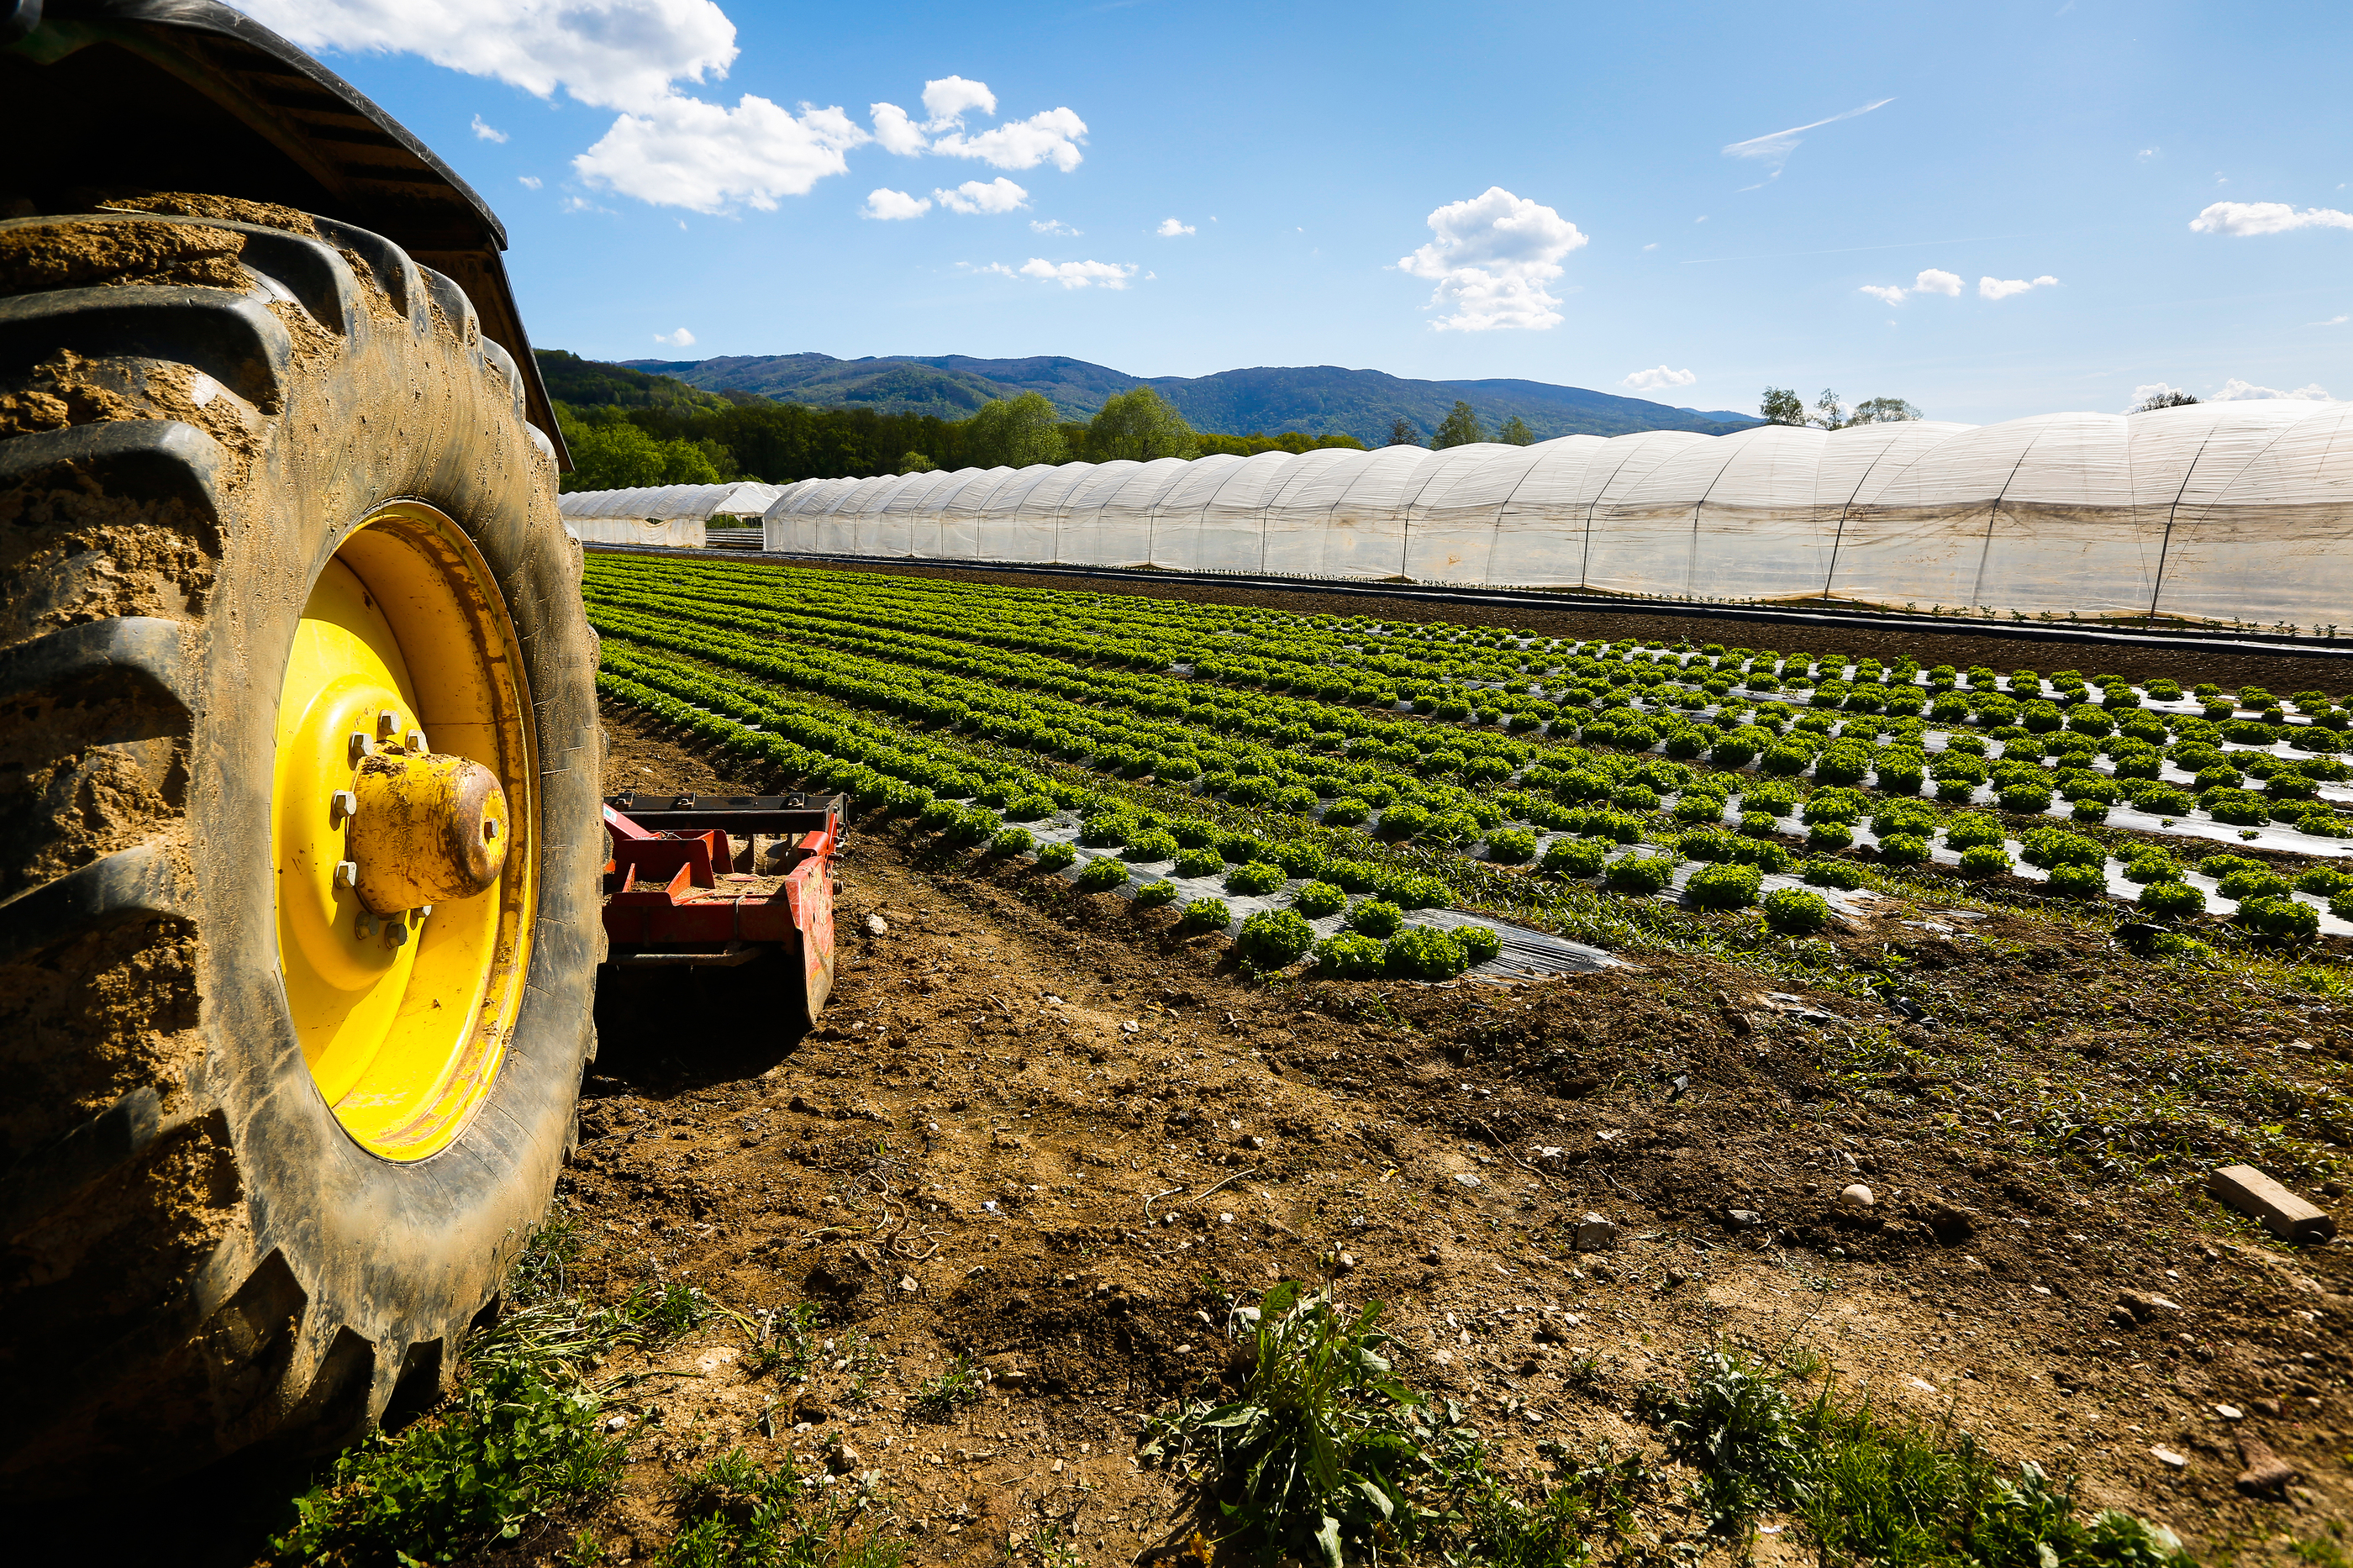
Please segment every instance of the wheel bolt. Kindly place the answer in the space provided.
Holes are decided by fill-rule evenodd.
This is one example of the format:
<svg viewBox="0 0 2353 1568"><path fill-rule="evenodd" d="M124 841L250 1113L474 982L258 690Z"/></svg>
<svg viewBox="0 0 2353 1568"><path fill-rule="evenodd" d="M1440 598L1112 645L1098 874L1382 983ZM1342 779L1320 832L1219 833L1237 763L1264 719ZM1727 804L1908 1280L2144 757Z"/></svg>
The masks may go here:
<svg viewBox="0 0 2353 1568"><path fill-rule="evenodd" d="M427 751L426 739L420 731L412 729L406 732L406 743L408 750L417 753L423 753Z"/></svg>
<svg viewBox="0 0 2353 1568"><path fill-rule="evenodd" d="M370 752L370 739L364 731L353 731L348 735L347 754L350 764L355 767Z"/></svg>
<svg viewBox="0 0 2353 1568"><path fill-rule="evenodd" d="M333 874L334 885L343 888L355 888L357 884L358 869L356 861L346 859L336 863Z"/></svg>
<svg viewBox="0 0 2353 1568"><path fill-rule="evenodd" d="M396 715L392 710L379 711L376 721L377 739L386 741L391 740L396 732L398 727Z"/></svg>
<svg viewBox="0 0 2353 1568"><path fill-rule="evenodd" d="M406 944L409 937L409 930L405 920L392 919L385 921L385 935L390 945L396 948Z"/></svg>
<svg viewBox="0 0 2353 1568"><path fill-rule="evenodd" d="M350 819L356 815L358 799L354 791L340 790L333 793L330 805L331 823Z"/></svg>

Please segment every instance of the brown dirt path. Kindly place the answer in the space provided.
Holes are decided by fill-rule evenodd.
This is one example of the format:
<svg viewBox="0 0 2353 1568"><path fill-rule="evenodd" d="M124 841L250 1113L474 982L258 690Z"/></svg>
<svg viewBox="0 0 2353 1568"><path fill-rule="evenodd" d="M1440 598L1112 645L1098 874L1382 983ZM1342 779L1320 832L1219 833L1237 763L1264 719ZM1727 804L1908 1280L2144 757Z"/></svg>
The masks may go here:
<svg viewBox="0 0 2353 1568"><path fill-rule="evenodd" d="M613 1296L647 1279L689 1281L745 1314L815 1305L824 1347L805 1386L748 1366L746 1333L719 1319L658 1360L625 1405L634 1456L620 1499L586 1522L617 1561L643 1560L676 1530L667 1477L736 1444L766 1459L847 1444L885 1528L910 1539L912 1562L991 1562L1050 1521L1085 1563L1127 1562L1189 1531L1168 1481L1133 1462L1139 1417L1222 1373L1226 1308L1282 1278L1336 1278L1344 1299L1389 1302L1409 1379L1461 1401L1520 1463L1540 1440L1658 1443L1628 1416L1642 1380L1674 1377L1712 1334L1803 1365L1810 1351L1844 1391L1974 1436L1998 1457L2084 1477L2083 1495L2168 1522L2206 1559L2227 1547L2252 1562L2353 1512L2345 1376L2352 1272L2336 1248L2297 1257L2223 1225L2189 1194L2095 1187L2026 1153L2006 1131L1952 1130L1935 1086L1901 1079L1861 1094L1825 1077L1824 1061L1860 1030L1915 1028L1846 995L1808 996L1828 1023L1774 1010L1757 978L1729 965L1659 954L1602 974L1522 986L1240 984L1214 938L1176 939L1166 920L1013 867L991 868L886 830L853 836L842 869L840 976L820 1028L797 1041L776 1029L755 985L672 988L599 999L600 1047L559 1204L588 1238L583 1278ZM2059 1054L2089 1038L2094 1059L2135 1038L2130 1019L2082 1016L2069 956L2024 924L1998 942L1904 935L1899 907L1873 939L1940 947L1947 975ZM763 787L609 710L609 786L744 790ZM2235 1438L2253 1430L2293 1458L2304 1479L2276 1500L2241 1499ZM944 1420L925 1419L913 1395L963 1356L995 1372L987 1392ZM1588 1213L1621 1227L1614 1250L1580 1254L1570 1238ZM1834 1194L1860 1179L1881 1197L1869 1220L1841 1215ZM2353 1035L2327 1017L2293 1022L2337 1052ZM2248 1017L2249 1049L2269 1048L2278 1021ZM1697 1527L1667 1507L1651 1524L1667 1534Z"/></svg>
<svg viewBox="0 0 2353 1568"><path fill-rule="evenodd" d="M2353 662L2342 657L2253 654L2044 641L1981 630L1935 635L1856 624L1819 626L1625 611L1588 612L1436 602L1377 595L1290 593L1252 585L1153 582L1148 574L1110 578L939 565L812 560L803 564L826 570L950 579L1019 588L1161 598L1185 602L1262 607L1308 615L1363 615L1390 620L1524 628L1560 639L1656 639L1815 653L1836 652L1892 661L1909 655L1926 668L1947 662L1963 670L1980 662L2005 672L2022 666L2046 673L2071 668L2090 674L2114 673L2134 682L2168 677L2189 687L2211 680L2230 690L2250 682L2281 693L2316 689L2337 695L2353 689Z"/></svg>

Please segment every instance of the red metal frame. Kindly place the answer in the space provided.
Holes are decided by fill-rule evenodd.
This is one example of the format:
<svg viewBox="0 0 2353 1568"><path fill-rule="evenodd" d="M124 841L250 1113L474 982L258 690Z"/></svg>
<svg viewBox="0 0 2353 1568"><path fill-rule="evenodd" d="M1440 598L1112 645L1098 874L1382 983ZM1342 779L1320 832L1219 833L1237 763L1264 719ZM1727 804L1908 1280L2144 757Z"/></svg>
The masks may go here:
<svg viewBox="0 0 2353 1568"><path fill-rule="evenodd" d="M649 953L691 963L699 953L714 962L740 962L744 943L798 943L812 1016L829 990L834 969L832 857L843 836L839 805L827 809L824 828L802 834L789 847L782 878L770 892L730 893L730 885L768 879L739 878L732 870L730 839L722 829L652 833L608 805L602 815L614 841L614 857L605 867L604 925L616 960Z"/></svg>

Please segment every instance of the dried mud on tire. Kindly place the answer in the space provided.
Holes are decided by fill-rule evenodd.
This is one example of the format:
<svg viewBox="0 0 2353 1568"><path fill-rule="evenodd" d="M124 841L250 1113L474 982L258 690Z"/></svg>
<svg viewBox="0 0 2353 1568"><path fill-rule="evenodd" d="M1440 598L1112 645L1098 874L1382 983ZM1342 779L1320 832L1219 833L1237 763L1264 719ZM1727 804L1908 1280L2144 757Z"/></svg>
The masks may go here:
<svg viewBox="0 0 2353 1568"><path fill-rule="evenodd" d="M428 1403L556 1177L588 1033L597 786L590 643L578 608L579 555L554 516L550 449L522 418L520 377L456 285L365 230L218 198L150 196L136 212L0 222L0 512L8 591L0 609L0 1149L9 1251L0 1290L0 1490L34 1497L134 1483L269 1439L338 1441L383 1411L398 1385ZM311 1079L280 974L271 813L280 687L311 588L349 531L395 499L438 508L477 551L516 630L543 813L528 828L541 889L524 1002L480 1114L435 1159L402 1164L373 1156L344 1133Z"/></svg>

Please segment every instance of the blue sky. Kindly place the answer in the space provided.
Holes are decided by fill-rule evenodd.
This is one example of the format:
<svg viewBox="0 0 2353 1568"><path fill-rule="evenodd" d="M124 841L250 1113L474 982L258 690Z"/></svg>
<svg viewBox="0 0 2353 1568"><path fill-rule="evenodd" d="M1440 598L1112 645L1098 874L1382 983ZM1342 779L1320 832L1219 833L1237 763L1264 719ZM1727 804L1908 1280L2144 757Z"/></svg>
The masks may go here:
<svg viewBox="0 0 2353 1568"><path fill-rule="evenodd" d="M2339 73L2353 41L2353 7L2066 1L1927 6L1208 5L815 6L685 0L242 0L243 8L310 47L436 148L504 217L522 311L535 343L607 359L788 353L1068 354L1140 374L1198 374L1241 365L1337 363L1433 378L1527 377L1712 408L1753 409L1765 384L1910 398L1931 416L1982 422L2063 409L2124 410L2140 388L2353 395L2353 142Z"/></svg>

